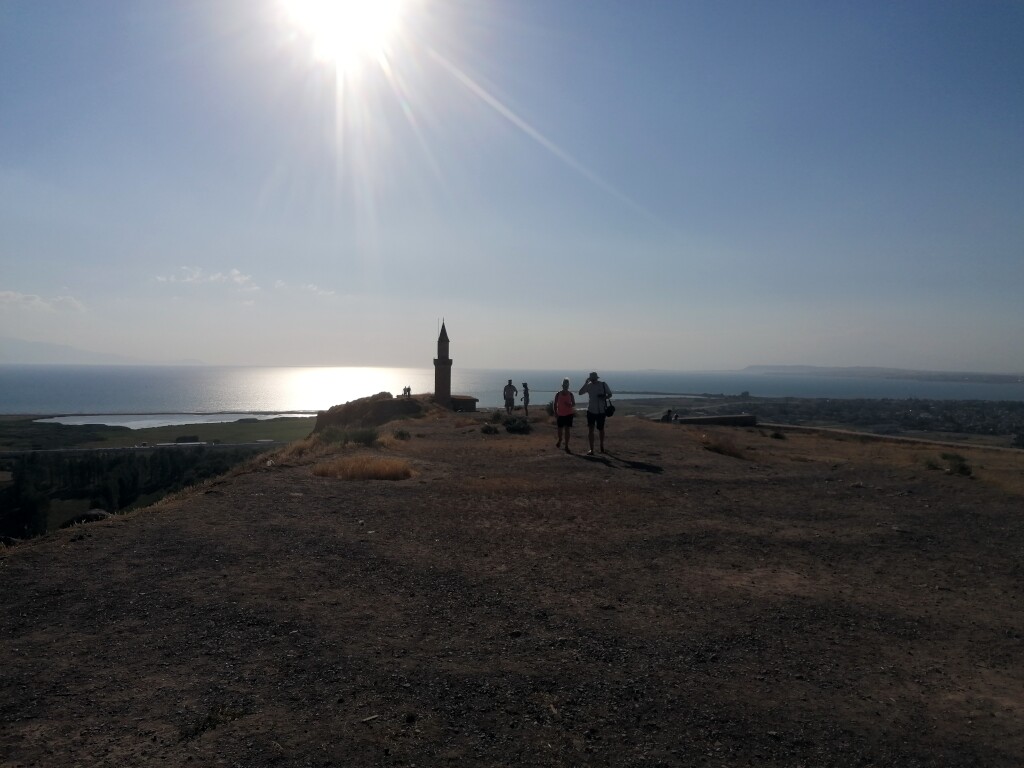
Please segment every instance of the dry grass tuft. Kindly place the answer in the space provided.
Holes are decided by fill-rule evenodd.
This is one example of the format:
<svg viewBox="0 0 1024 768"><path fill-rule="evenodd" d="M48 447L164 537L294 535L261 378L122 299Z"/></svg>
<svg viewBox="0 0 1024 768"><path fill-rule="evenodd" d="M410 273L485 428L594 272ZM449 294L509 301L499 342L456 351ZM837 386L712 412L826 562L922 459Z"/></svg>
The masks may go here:
<svg viewBox="0 0 1024 768"><path fill-rule="evenodd" d="M334 427L293 442L266 457L276 464L303 463L337 453L342 450L359 445L370 447L393 447L397 444L396 440L378 437L378 431L374 428L366 428L346 430ZM258 469L264 461L257 461L253 469Z"/></svg>
<svg viewBox="0 0 1024 768"><path fill-rule="evenodd" d="M400 440L391 435L385 435L378 438L373 446L385 450L393 450L402 446L402 444Z"/></svg>
<svg viewBox="0 0 1024 768"><path fill-rule="evenodd" d="M313 475L320 477L326 477L347 480L401 480L410 478L413 473L409 464L403 460L366 456L340 458L314 466Z"/></svg>
<svg viewBox="0 0 1024 768"><path fill-rule="evenodd" d="M272 454L270 458L276 463L284 463L298 461L304 459L313 458L323 454L331 449L317 435L313 435L291 443Z"/></svg>

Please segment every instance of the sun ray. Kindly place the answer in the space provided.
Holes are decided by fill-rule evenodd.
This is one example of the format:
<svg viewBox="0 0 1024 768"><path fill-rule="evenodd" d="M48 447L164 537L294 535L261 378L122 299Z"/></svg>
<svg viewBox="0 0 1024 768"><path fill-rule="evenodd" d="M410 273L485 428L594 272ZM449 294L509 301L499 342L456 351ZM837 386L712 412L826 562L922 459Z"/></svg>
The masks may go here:
<svg viewBox="0 0 1024 768"><path fill-rule="evenodd" d="M461 69L431 48L427 53L459 82L488 106L515 126L565 164L607 193L645 217L661 226L671 228L668 224L620 191L544 135L485 89Z"/></svg>
<svg viewBox="0 0 1024 768"><path fill-rule="evenodd" d="M444 171L428 144L417 105L423 106L403 75L403 64L411 55L434 63L442 72L567 167L625 206L662 228L673 230L672 226L614 186L515 112L459 66L417 37L417 14L409 13L415 0L281 0L295 28L310 41L315 59L333 67L335 86L335 137L339 177L343 177L368 221L374 220L373 184L376 177L374 148L382 145L390 125L373 122L379 117L375 96L378 88L386 84L394 96L402 116L423 153L430 171L443 183Z"/></svg>

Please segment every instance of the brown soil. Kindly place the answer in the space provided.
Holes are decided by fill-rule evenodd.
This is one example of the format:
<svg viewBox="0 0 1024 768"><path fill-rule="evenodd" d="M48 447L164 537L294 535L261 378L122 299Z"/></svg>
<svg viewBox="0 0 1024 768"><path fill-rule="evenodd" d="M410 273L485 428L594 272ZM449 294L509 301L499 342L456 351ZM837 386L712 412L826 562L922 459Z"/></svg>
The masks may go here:
<svg viewBox="0 0 1024 768"><path fill-rule="evenodd" d="M345 481L313 476L315 460L294 450L148 510L66 531L8 550L0 558L3 610L0 626L0 766L170 766L1019 766L1024 764L1024 524L1024 454L963 449L973 478L926 467L944 463L937 448L793 433L783 440L756 429L679 427L619 415L609 421L608 454L590 458L555 450L553 425L541 420L532 435L481 434L482 413L402 422L410 440L388 439L384 448L346 447L347 454L376 453L409 461L416 474L406 481ZM586 429L577 425L572 448L583 451Z"/></svg>

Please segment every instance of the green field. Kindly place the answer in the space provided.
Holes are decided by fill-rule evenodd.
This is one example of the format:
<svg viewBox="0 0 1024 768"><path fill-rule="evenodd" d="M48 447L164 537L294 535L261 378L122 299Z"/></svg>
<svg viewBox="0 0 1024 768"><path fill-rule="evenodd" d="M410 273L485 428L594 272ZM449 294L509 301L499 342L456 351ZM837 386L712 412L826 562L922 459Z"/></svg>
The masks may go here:
<svg viewBox="0 0 1024 768"><path fill-rule="evenodd" d="M132 430L128 428L97 425L62 425L35 421L38 417L0 417L0 451L48 450L72 448L117 448L175 442L178 438L193 437L200 442L235 444L263 441L291 442L311 434L316 417L286 417L256 421L240 421L225 423L180 425Z"/></svg>

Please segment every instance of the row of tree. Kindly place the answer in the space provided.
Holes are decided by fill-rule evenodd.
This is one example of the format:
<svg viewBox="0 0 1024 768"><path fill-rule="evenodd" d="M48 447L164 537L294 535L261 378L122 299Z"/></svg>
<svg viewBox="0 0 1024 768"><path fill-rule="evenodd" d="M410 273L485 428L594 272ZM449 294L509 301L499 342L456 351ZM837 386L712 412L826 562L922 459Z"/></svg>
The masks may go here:
<svg viewBox="0 0 1024 768"><path fill-rule="evenodd" d="M259 448L249 447L210 448L197 446L186 448L158 448L143 450L30 452L3 459L3 467L12 473L12 481L0 491L0 537L24 538L46 533L52 501L59 500L88 500L88 507L113 512L129 509L142 500L148 504L163 496L220 474L259 452Z"/></svg>

